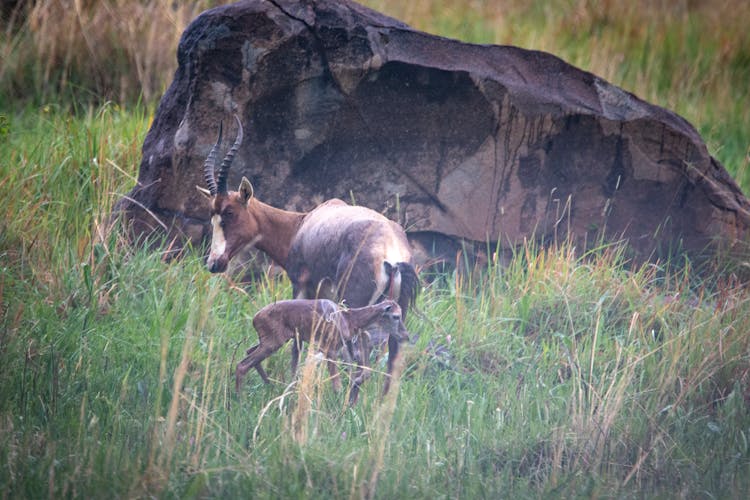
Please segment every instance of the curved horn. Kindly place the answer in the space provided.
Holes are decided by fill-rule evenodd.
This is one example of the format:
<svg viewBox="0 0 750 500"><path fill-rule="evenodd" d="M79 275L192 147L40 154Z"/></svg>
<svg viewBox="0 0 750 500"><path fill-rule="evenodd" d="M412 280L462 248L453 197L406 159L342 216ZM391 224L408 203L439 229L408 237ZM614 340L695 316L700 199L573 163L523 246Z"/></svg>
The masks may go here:
<svg viewBox="0 0 750 500"><path fill-rule="evenodd" d="M243 128L239 118L236 114L235 116L238 126L237 136L234 143L223 160L217 176L217 189L218 193L227 193L227 183L228 173L235 155L238 150L243 138Z"/></svg>
<svg viewBox="0 0 750 500"><path fill-rule="evenodd" d="M204 165L204 178L210 193L214 197L217 193L217 187L214 174L216 161L222 137L223 127L223 122L220 122L219 132L217 141L210 151Z"/></svg>

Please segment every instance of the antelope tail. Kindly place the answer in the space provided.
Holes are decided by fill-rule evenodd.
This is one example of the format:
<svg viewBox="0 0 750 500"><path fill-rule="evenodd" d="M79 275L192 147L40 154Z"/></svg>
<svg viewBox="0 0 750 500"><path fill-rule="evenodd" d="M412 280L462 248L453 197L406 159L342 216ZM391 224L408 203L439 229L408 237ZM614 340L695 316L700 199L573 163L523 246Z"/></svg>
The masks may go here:
<svg viewBox="0 0 750 500"><path fill-rule="evenodd" d="M415 303L419 289L419 280L416 272L413 266L406 262L400 262L392 264L384 262L385 270L388 276L388 282L383 293L383 297L387 299L396 300L403 311L404 319L408 309Z"/></svg>
<svg viewBox="0 0 750 500"><path fill-rule="evenodd" d="M404 313L404 320L405 318L407 309L411 308L415 304L420 287L419 279L415 269L411 264L404 262L399 262L398 266L401 276L401 283L399 299L398 301Z"/></svg>

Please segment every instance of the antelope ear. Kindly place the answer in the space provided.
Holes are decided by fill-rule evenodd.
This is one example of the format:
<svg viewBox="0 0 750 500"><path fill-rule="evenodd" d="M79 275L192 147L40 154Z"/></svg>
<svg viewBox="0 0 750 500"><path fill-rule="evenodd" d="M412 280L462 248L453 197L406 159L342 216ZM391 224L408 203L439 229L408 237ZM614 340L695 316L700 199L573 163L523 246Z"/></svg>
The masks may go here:
<svg viewBox="0 0 750 500"><path fill-rule="evenodd" d="M243 176L238 190L242 199L244 203L247 203L253 196L254 191L252 185L248 179Z"/></svg>
<svg viewBox="0 0 750 500"><path fill-rule="evenodd" d="M198 191L200 193L209 200L213 198L213 197L208 189L196 185L196 188Z"/></svg>

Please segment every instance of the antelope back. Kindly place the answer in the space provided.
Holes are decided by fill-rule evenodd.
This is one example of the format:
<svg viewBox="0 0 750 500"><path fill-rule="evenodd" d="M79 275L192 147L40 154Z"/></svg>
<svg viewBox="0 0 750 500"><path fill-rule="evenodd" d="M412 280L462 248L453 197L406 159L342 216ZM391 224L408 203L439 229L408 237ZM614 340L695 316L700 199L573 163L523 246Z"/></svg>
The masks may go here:
<svg viewBox="0 0 750 500"><path fill-rule="evenodd" d="M390 277L387 272L386 262L394 268L399 262L412 262L411 249L403 229L399 225L376 212L365 207L351 206L340 200L329 200L308 213L293 240L289 254L287 270L293 282L306 297L315 297L317 283L327 280L333 281L339 299L345 299L349 307L360 307L373 303L383 292Z"/></svg>

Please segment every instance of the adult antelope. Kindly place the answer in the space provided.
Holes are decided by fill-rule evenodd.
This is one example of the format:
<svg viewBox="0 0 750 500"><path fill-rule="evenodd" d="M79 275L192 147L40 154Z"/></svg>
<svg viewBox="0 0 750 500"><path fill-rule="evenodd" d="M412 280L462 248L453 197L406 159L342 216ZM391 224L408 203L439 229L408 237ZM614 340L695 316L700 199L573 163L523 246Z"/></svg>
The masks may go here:
<svg viewBox="0 0 750 500"><path fill-rule="evenodd" d="M344 301L348 307L363 307L389 298L399 303L404 317L416 298L419 284L412 262L412 253L403 227L374 211L362 206L352 206L339 199L328 200L308 212L296 212L279 209L259 201L253 194L253 187L247 178L243 177L237 191L228 191L227 184L229 169L242 141L243 131L239 118L235 116L238 127L236 139L216 172L215 166L222 138L221 123L217 141L210 151L204 166L204 175L208 190L198 187L211 201L212 242L207 264L211 272L224 272L231 258L241 249L252 242L286 271L292 283L294 298L325 298ZM397 343L389 336L388 343L391 354L399 351ZM374 336L373 343L383 343L386 338ZM392 354L389 358L389 370L395 358Z"/></svg>

